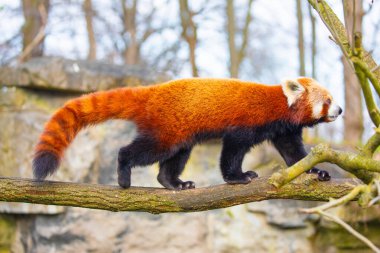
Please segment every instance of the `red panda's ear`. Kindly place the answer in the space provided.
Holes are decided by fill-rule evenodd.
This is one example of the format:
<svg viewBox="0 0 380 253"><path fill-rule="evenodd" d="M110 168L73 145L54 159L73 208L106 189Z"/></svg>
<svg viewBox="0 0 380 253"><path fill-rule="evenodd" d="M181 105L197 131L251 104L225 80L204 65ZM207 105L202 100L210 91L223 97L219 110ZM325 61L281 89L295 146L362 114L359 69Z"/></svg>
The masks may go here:
<svg viewBox="0 0 380 253"><path fill-rule="evenodd" d="M301 96L305 89L302 84L301 84L296 80L286 80L282 82L282 87L284 94L287 98L288 103L289 107L295 103Z"/></svg>

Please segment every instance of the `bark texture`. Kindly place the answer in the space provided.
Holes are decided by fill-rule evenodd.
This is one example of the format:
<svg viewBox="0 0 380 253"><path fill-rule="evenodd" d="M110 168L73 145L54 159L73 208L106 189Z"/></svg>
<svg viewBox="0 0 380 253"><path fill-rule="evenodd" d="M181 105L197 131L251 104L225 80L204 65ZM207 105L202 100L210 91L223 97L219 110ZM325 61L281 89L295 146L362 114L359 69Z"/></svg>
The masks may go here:
<svg viewBox="0 0 380 253"><path fill-rule="evenodd" d="M306 175L301 178L280 188L275 187L269 183L267 177L254 179L250 184L242 185L229 185L225 184L204 188L180 191L173 191L165 189L154 188L132 187L128 189L122 189L116 186L71 183L47 181L39 182L30 179L10 178L0 178L0 201L19 202L80 207L116 211L141 211L153 213L203 211L227 207L246 203L271 199L292 199L322 201L327 201L331 198L339 198L350 192L358 184L350 179L337 179L327 182L319 182L314 175Z"/></svg>

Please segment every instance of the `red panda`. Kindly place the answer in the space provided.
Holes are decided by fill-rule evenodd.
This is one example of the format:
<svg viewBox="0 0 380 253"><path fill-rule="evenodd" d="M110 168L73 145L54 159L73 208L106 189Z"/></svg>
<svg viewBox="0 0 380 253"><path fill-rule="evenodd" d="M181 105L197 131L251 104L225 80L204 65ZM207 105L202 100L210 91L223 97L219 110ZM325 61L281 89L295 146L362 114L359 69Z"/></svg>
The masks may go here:
<svg viewBox="0 0 380 253"><path fill-rule="evenodd" d="M148 87L120 88L108 91L95 92L69 101L53 115L47 123L36 147L33 163L34 176L40 181L57 169L64 152L79 131L84 127L112 119L122 119L134 121L139 133L132 143L120 149L118 156L118 182L121 187L126 188L130 187L131 168L159 162L160 169L157 179L165 188L176 190L194 188L193 181L182 182L179 177L185 166L193 146L201 141L213 138L223 138L223 145L220 163L221 170L224 180L228 183L249 183L257 174L252 171L243 172L241 166L244 156L251 147L266 140L272 142L289 167L307 155L302 142L302 128L314 125L318 123L334 121L342 112L341 108L335 104L331 95L312 78L301 77L297 79L284 81L281 85L267 85L233 79L217 79L195 78L176 80ZM330 180L328 172L313 168L309 172L318 174L319 180Z"/></svg>

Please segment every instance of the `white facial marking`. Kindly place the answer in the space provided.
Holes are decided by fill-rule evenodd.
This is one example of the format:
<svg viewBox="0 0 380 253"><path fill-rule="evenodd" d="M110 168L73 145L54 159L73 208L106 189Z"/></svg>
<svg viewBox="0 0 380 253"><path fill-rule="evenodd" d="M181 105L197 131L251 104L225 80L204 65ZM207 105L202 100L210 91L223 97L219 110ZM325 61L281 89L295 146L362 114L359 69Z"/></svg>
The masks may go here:
<svg viewBox="0 0 380 253"><path fill-rule="evenodd" d="M284 94L287 98L288 105L289 107L296 102L298 98L300 98L305 89L297 80L286 80L282 82L282 89L284 93Z"/></svg>
<svg viewBox="0 0 380 253"><path fill-rule="evenodd" d="M328 116L327 114L328 120L332 121L336 120L339 115L340 115L339 110L340 112L340 107L334 102L332 102L328 111Z"/></svg>
<svg viewBox="0 0 380 253"><path fill-rule="evenodd" d="M313 115L312 115L314 119L319 119L322 115L323 103L322 101L318 101L318 102L314 104L313 109Z"/></svg>

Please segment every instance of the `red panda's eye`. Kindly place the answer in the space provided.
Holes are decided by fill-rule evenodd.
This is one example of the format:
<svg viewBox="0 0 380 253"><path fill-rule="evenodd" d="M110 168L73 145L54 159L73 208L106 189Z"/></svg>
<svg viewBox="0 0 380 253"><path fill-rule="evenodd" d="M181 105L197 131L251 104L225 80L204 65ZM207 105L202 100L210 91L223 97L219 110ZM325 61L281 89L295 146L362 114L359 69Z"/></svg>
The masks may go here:
<svg viewBox="0 0 380 253"><path fill-rule="evenodd" d="M331 103L331 99L327 99L325 102L325 104L330 105Z"/></svg>

